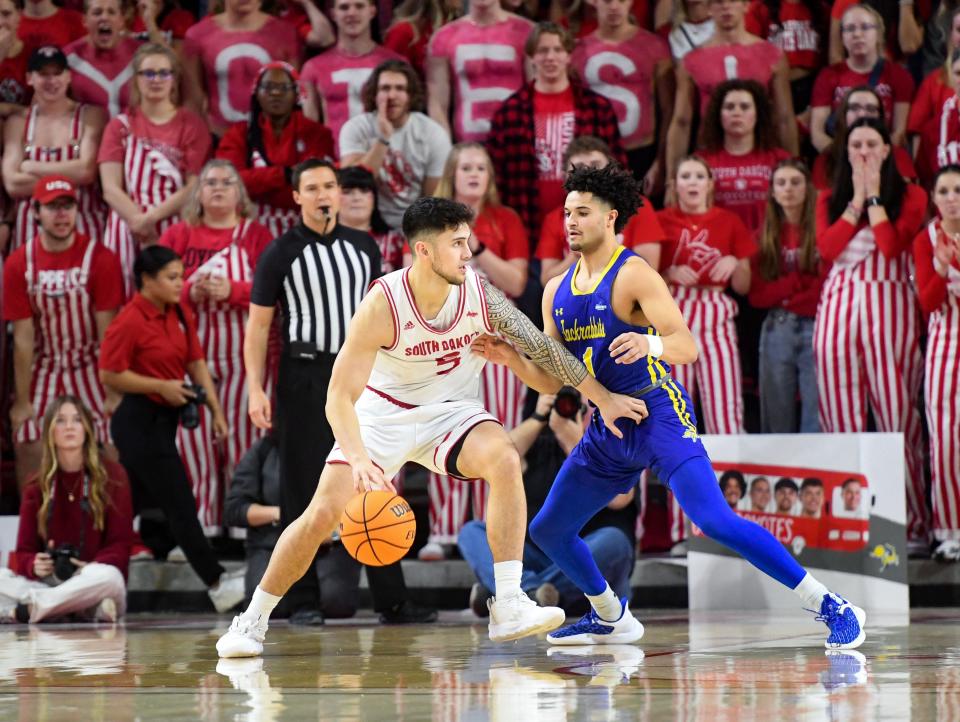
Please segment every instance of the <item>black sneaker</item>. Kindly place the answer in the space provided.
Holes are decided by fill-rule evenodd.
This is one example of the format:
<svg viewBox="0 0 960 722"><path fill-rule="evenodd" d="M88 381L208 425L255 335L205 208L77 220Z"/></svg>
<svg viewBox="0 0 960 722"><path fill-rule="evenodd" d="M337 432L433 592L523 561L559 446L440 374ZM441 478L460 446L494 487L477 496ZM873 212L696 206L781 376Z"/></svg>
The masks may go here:
<svg viewBox="0 0 960 722"><path fill-rule="evenodd" d="M489 617L489 611L487 601L493 597L492 593L482 584L478 582L472 585L469 600L469 606L476 616L480 618L485 618Z"/></svg>
<svg viewBox="0 0 960 722"><path fill-rule="evenodd" d="M15 610L15 617L17 622L22 623L29 623L30 619L31 611L28 605L23 603L18 603Z"/></svg>
<svg viewBox="0 0 960 722"><path fill-rule="evenodd" d="M302 608L291 613L289 620L289 624L293 626L321 626L325 624L325 619L323 615L319 610L311 608Z"/></svg>
<svg viewBox="0 0 960 722"><path fill-rule="evenodd" d="M432 608L419 606L408 600L380 614L380 622L384 624L419 624L435 622L438 618L438 614L437 610Z"/></svg>

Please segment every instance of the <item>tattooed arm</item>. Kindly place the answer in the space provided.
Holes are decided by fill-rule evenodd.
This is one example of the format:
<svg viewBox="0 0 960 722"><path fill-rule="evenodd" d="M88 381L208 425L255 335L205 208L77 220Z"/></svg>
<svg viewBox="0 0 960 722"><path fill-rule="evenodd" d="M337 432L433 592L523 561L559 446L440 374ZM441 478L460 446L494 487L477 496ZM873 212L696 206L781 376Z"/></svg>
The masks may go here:
<svg viewBox="0 0 960 722"><path fill-rule="evenodd" d="M539 369L560 382L577 388L598 407L606 425L619 439L623 436L613 423L619 418L626 417L639 422L648 415L644 401L632 397L611 393L587 373L586 367L567 350L560 341L540 331L527 316L507 300L503 293L485 281L481 280L485 293L487 310L491 325L496 331L509 341ZM502 361L515 370L523 381L542 391L557 390L560 385L555 381L550 385L549 379L537 378L538 374L525 373L520 370L525 365L515 349L512 354L490 337L482 337L473 344L473 349L496 363L500 355L513 355L518 364Z"/></svg>

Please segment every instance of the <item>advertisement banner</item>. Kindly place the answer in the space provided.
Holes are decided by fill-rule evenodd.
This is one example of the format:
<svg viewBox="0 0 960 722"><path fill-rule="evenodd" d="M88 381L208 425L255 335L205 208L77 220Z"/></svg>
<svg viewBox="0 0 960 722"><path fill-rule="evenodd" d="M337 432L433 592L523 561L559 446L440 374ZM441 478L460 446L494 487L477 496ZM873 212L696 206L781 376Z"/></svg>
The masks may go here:
<svg viewBox="0 0 960 722"><path fill-rule="evenodd" d="M859 434L821 434L702 436L727 503L740 515L768 529L802 565L822 582L869 611L904 612L909 609L905 514L905 479L903 437L900 433L867 433ZM695 526L691 529L688 560L689 599L690 609L797 609L797 596L723 546L707 538Z"/></svg>

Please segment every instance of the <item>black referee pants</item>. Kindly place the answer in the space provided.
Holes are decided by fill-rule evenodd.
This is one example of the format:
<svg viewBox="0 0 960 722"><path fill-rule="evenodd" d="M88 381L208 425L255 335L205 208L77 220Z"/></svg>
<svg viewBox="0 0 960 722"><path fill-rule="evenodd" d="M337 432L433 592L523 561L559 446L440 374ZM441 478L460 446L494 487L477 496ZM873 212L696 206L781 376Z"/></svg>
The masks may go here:
<svg viewBox="0 0 960 722"><path fill-rule="evenodd" d="M326 398L335 354L322 354L315 360L294 359L284 354L281 360L277 384L276 429L280 459L280 493L281 521L285 527L299 517L307 508L314 495L327 456L336 441L325 415ZM375 611L384 613L408 599L401 567L398 563L384 567L365 567ZM321 609L320 588L316 573L307 573L291 587L287 595L289 609L294 612L300 609Z"/></svg>
<svg viewBox="0 0 960 722"><path fill-rule="evenodd" d="M121 461L129 477L135 514L146 500L162 510L175 541L182 549L190 565L208 587L215 585L224 571L204 534L198 519L196 501L175 442L179 419L179 409L155 403L144 395L126 394L113 416L110 425L111 433Z"/></svg>

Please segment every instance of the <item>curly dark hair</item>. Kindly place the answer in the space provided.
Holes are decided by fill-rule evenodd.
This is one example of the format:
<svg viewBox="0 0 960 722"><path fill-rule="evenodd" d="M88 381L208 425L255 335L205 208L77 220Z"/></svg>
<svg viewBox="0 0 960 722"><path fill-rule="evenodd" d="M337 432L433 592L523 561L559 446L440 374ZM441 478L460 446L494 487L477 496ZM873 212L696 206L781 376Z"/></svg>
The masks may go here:
<svg viewBox="0 0 960 722"><path fill-rule="evenodd" d="M611 163L603 168L597 169L577 165L568 175L563 188L568 192L589 192L619 212L614 226L616 234L622 232L628 221L643 203L639 185L631 172L622 168L616 163Z"/></svg>
<svg viewBox="0 0 960 722"><path fill-rule="evenodd" d="M721 491L725 491L727 483L732 479L732 480L736 481L739 487L741 498L746 494L747 487L744 475L739 470L729 470L722 474L719 480L719 484Z"/></svg>
<svg viewBox="0 0 960 722"><path fill-rule="evenodd" d="M402 231L411 248L420 234L432 234L456 228L465 223L470 224L473 220L473 211L466 205L449 199L434 197L421 197L409 206L404 213L402 223Z"/></svg>
<svg viewBox="0 0 960 722"><path fill-rule="evenodd" d="M703 149L709 151L723 150L724 144L724 132L721 120L722 106L729 92L741 91L749 93L753 99L755 107L756 122L754 130L754 150L768 150L776 146L772 109L765 88L754 80L735 79L726 81L716 86L711 96L701 131L701 144Z"/></svg>
<svg viewBox="0 0 960 722"><path fill-rule="evenodd" d="M376 98L380 75L385 72L392 72L404 75L407 81L407 89L410 111L422 111L424 106L424 96L423 87L419 77L414 69L405 60L391 59L382 62L375 68L362 86L360 95L365 112L377 112Z"/></svg>

